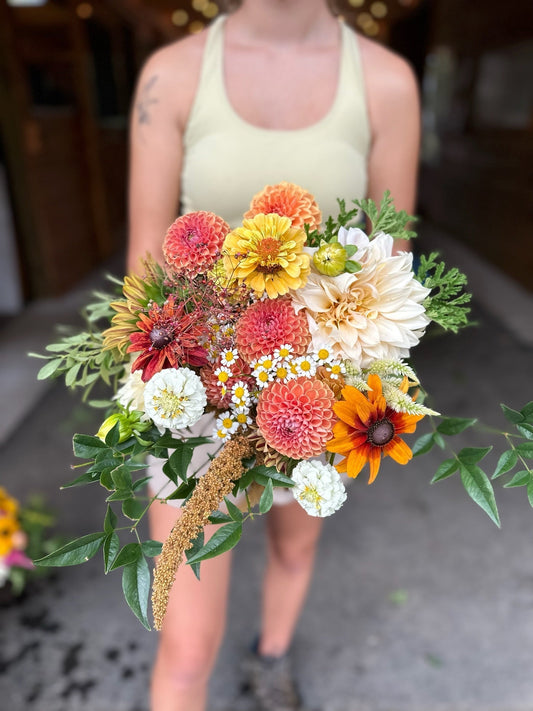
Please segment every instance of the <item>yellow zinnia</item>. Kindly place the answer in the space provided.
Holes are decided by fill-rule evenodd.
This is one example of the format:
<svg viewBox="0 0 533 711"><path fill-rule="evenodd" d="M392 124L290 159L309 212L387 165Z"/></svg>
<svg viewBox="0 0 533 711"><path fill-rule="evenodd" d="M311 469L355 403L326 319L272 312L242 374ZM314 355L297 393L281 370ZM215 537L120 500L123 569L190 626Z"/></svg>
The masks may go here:
<svg viewBox="0 0 533 711"><path fill-rule="evenodd" d="M310 257L302 251L307 237L302 229L292 227L290 218L273 213L266 215L261 213L250 219L243 221L243 225L229 233L225 239L223 249L224 268L228 277L237 279L240 283L244 283L260 297L265 293L272 299L297 289L305 284L310 271Z"/></svg>

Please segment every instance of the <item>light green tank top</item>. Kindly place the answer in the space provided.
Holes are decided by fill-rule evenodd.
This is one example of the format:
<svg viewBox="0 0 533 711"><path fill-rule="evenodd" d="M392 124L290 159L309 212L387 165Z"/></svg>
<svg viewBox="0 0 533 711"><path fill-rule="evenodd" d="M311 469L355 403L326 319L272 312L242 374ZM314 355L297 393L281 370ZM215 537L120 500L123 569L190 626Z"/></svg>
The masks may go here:
<svg viewBox="0 0 533 711"><path fill-rule="evenodd" d="M367 159L370 143L370 131L365 98L364 81L356 33L341 23L342 50L337 91L332 107L322 119L306 128L294 130L276 130L257 127L242 119L233 108L226 94L223 70L223 57L225 16L221 16L209 28L205 46L199 83L184 136L184 155L181 180L181 200L183 212L206 210L221 215L233 228L241 224L243 213L248 210L251 198L266 186L285 181L296 183L313 194L319 203L324 218L338 212L337 197L348 201L367 196Z"/></svg>

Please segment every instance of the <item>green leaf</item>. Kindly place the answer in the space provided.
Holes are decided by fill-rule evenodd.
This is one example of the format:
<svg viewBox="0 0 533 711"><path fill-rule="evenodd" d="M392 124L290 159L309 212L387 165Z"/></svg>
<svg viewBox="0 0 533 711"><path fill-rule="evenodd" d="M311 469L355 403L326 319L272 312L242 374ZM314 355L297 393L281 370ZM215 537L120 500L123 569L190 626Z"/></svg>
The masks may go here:
<svg viewBox="0 0 533 711"><path fill-rule="evenodd" d="M531 507L533 507L533 481L532 479L527 486L527 490L528 500L530 504Z"/></svg>
<svg viewBox="0 0 533 711"><path fill-rule="evenodd" d="M118 489L111 494L111 495L106 498L106 502L118 501L122 501L126 499L131 498L132 494L133 493L131 489Z"/></svg>
<svg viewBox="0 0 533 711"><path fill-rule="evenodd" d="M272 480L273 486L285 486L290 488L294 486L293 480L281 473L274 467L268 467L264 465L260 465L249 470L248 474L252 474L254 480L261 485L266 487L269 480Z"/></svg>
<svg viewBox="0 0 533 711"><path fill-rule="evenodd" d="M108 505L104 522L104 529L105 533L110 534L115 530L117 522L117 517L112 508Z"/></svg>
<svg viewBox="0 0 533 711"><path fill-rule="evenodd" d="M417 456L428 452L432 449L435 443L433 433L429 433L421 436L415 441L412 447L413 456Z"/></svg>
<svg viewBox="0 0 533 711"><path fill-rule="evenodd" d="M137 561L142 555L141 543L127 543L120 551L116 557L110 569L116 569L121 566L128 565Z"/></svg>
<svg viewBox="0 0 533 711"><path fill-rule="evenodd" d="M213 439L206 437L192 437L181 439L174 438L170 433L167 432L156 440L155 446L172 449L185 445L194 447L199 445L213 442Z"/></svg>
<svg viewBox="0 0 533 711"><path fill-rule="evenodd" d="M186 499L192 492L196 488L197 481L195 477L192 477L182 484L170 495L165 497L166 500Z"/></svg>
<svg viewBox="0 0 533 711"><path fill-rule="evenodd" d="M522 457L527 458L533 458L533 442L522 442L516 446L516 450L518 454Z"/></svg>
<svg viewBox="0 0 533 711"><path fill-rule="evenodd" d="M69 369L66 374L65 379L65 383L67 387L71 387L75 382L81 367L82 363L77 363Z"/></svg>
<svg viewBox="0 0 533 711"><path fill-rule="evenodd" d="M113 491L115 487L113 481L111 474L112 468L107 468L102 471L100 477L100 482L101 486L105 488L109 491Z"/></svg>
<svg viewBox="0 0 533 711"><path fill-rule="evenodd" d="M437 427L438 432L444 435L455 435L474 425L478 420L474 418L458 418L444 417Z"/></svg>
<svg viewBox="0 0 533 711"><path fill-rule="evenodd" d="M50 567L60 567L84 563L94 556L102 545L105 537L105 533L99 532L86 535L82 537L75 539L44 557L34 561L35 565Z"/></svg>
<svg viewBox="0 0 533 711"><path fill-rule="evenodd" d="M516 464L518 459L518 455L514 449L510 449L502 453L499 459L494 473L491 479L495 479L503 474L511 470Z"/></svg>
<svg viewBox="0 0 533 711"><path fill-rule="evenodd" d="M529 484L532 479L532 473L526 470L521 470L516 472L510 481L509 481L504 484L504 488L509 488L525 486Z"/></svg>
<svg viewBox="0 0 533 711"><path fill-rule="evenodd" d="M116 532L112 531L105 537L103 545L104 566L104 570L106 574L112 569L112 565L115 560L120 547L120 541Z"/></svg>
<svg viewBox="0 0 533 711"><path fill-rule="evenodd" d="M144 557L140 556L137 560L124 567L122 579L122 586L125 599L130 608L146 629L150 630L150 626L147 617L147 610L150 587L150 571L147 563Z"/></svg>
<svg viewBox="0 0 533 711"><path fill-rule="evenodd" d="M216 524L232 522L234 520L229 515L221 511L213 511L209 518L210 523Z"/></svg>
<svg viewBox="0 0 533 711"><path fill-rule="evenodd" d="M203 547L193 556L189 559L189 563L199 562L203 560L210 559L230 550L238 543L242 534L242 523L233 522L222 526L218 529Z"/></svg>
<svg viewBox="0 0 533 711"><path fill-rule="evenodd" d="M164 470L167 476L177 485L177 479L180 478L183 482L187 482L187 471L193 455L194 448L191 446L181 444L171 455L168 460L168 467Z"/></svg>
<svg viewBox="0 0 533 711"><path fill-rule="evenodd" d="M462 464L468 465L476 463L482 459L492 450L492 446L482 448L464 448L456 455Z"/></svg>
<svg viewBox="0 0 533 711"><path fill-rule="evenodd" d="M507 420L514 424L520 423L520 422L524 421L524 417L522 413L510 408L502 403L500 405L505 416Z"/></svg>
<svg viewBox="0 0 533 711"><path fill-rule="evenodd" d="M141 548L144 555L150 557L158 556L161 552L163 543L150 539L145 541L141 544Z"/></svg>
<svg viewBox="0 0 533 711"><path fill-rule="evenodd" d="M431 482L431 483L435 483L449 477L455 473L459 468L459 462L455 459L450 458L443 461L440 465Z"/></svg>
<svg viewBox="0 0 533 711"><path fill-rule="evenodd" d="M524 420L525 420L531 423L533 419L533 401L529 401L520 411L523 416Z"/></svg>
<svg viewBox="0 0 533 711"><path fill-rule="evenodd" d="M76 457L84 459L92 459L104 449L108 449L107 445L97 437L83 434L75 434L73 438L73 450Z"/></svg>
<svg viewBox="0 0 533 711"><path fill-rule="evenodd" d="M351 260L347 260L344 267L344 271L351 274L359 272L362 268L360 263Z"/></svg>
<svg viewBox="0 0 533 711"><path fill-rule="evenodd" d="M48 361L39 371L37 375L37 380L44 380L53 376L59 368L63 360L62 358L56 358Z"/></svg>
<svg viewBox="0 0 533 711"><path fill-rule="evenodd" d="M152 476L146 476L136 481L132 484L132 490L135 491L147 484L151 480Z"/></svg>
<svg viewBox="0 0 533 711"><path fill-rule="evenodd" d="M197 579L200 580L200 562L190 562L190 559L194 557L202 548L204 545L204 532L202 529L193 543L192 547L185 552L188 563L193 571Z"/></svg>
<svg viewBox="0 0 533 711"><path fill-rule="evenodd" d="M131 520L135 521L139 520L142 516L146 509L146 503L141 500L134 498L129 498L124 500L122 504L122 511L124 515Z"/></svg>
<svg viewBox="0 0 533 711"><path fill-rule="evenodd" d="M243 517L243 514L237 506L227 497L225 497L224 500L228 510L228 512L232 520L238 522L242 521Z"/></svg>
<svg viewBox="0 0 533 711"><path fill-rule="evenodd" d="M131 490L132 486L132 480L131 473L128 467L123 464L117 467L111 471L111 477L116 489Z"/></svg>
<svg viewBox="0 0 533 711"><path fill-rule="evenodd" d="M273 504L273 486L272 479L269 479L261 495L259 503L259 510L261 514L267 513L271 508Z"/></svg>
<svg viewBox="0 0 533 711"><path fill-rule="evenodd" d="M119 444L120 438L120 423L121 422L117 421L110 431L106 434L105 439L105 443L110 447L115 447Z"/></svg>
<svg viewBox="0 0 533 711"><path fill-rule="evenodd" d="M436 432L434 432L433 436L435 442L440 449L444 450L446 447L446 443L443 437L440 433Z"/></svg>
<svg viewBox="0 0 533 711"><path fill-rule="evenodd" d="M87 484L97 482L99 481L99 475L97 472L87 471L75 479L61 486L60 488L64 489Z"/></svg>
<svg viewBox="0 0 533 711"><path fill-rule="evenodd" d="M516 427L520 434L527 438L528 439L533 440L533 425L528 423L524 423L522 424L517 424Z"/></svg>
<svg viewBox="0 0 533 711"><path fill-rule="evenodd" d="M460 469L462 482L465 489L474 502L478 504L499 528L500 522L493 489L489 479L483 470L474 463L465 464L461 463Z"/></svg>

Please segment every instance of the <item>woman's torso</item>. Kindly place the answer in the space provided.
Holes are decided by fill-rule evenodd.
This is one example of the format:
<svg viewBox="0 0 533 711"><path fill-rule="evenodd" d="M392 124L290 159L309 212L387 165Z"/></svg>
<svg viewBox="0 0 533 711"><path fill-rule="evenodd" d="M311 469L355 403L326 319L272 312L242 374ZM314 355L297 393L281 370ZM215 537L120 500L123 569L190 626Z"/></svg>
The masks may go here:
<svg viewBox="0 0 533 711"><path fill-rule="evenodd" d="M313 194L319 203L324 216L337 213L337 197L348 201L365 196L367 187L367 160L370 143L370 133L362 67L356 34L345 25L341 24L341 46L336 89L330 108L320 119L301 129L279 130L259 127L244 119L233 107L227 94L224 70L224 34L226 18L221 16L209 29L204 49L199 81L184 134L181 182L182 211L208 210L221 215L233 227L239 225L252 196L266 185L286 181L297 183Z"/></svg>

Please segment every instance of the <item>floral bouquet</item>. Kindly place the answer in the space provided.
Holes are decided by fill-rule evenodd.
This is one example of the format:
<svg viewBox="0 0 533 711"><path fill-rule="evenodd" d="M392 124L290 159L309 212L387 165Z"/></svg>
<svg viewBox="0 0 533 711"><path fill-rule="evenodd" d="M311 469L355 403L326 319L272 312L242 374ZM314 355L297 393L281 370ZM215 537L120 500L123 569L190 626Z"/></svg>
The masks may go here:
<svg viewBox="0 0 533 711"><path fill-rule="evenodd" d="M39 557L57 547L57 540L51 542L43 538L44 530L50 527L54 522L54 518L44 509L40 500L34 499L26 507L21 507L18 501L10 495L4 488L0 486L0 589L9 587L11 594L18 595L22 592L30 576L36 574L37 570L32 561L32 557Z"/></svg>
<svg viewBox="0 0 533 711"><path fill-rule="evenodd" d="M106 491L107 510L102 531L78 538L40 561L39 565L68 565L83 562L103 548L105 572L122 567L125 599L146 628L151 575L146 558L160 554L154 576L152 596L155 627L160 629L176 570L184 555L198 576L200 562L229 550L239 541L245 519L267 512L278 495L292 496L312 516L329 516L346 500L345 480L356 478L368 464L369 484L375 479L385 456L405 465L414 455L444 444L443 435L456 434L474 423L473 419L442 417L437 427L410 446L404 440L424 417L439 415L424 404L424 393L417 376L405 360L432 322L453 332L467 324L470 295L464 292L465 278L456 268L447 270L436 254L421 258L416 273L411 252L393 253L394 239L411 239L410 215L396 211L387 193L379 207L369 200L356 201L350 210L339 200L339 214L324 221L314 197L298 186L285 183L268 187L254 197L240 227L232 230L217 214L199 211L179 217L170 227L163 242L164 268L147 257L141 274L125 276L118 301L102 293L87 310L90 329L51 345L39 377L65 376L67 385L91 389L99 378L114 386L113 400L93 403L110 409L96 436L74 435L74 455L85 460L83 474L66 486L99 482ZM498 523L492 485L477 463L490 448L466 448L441 464L434 481L459 472L468 494ZM182 512L167 542L141 541L138 524L155 501L182 500ZM531 440L533 408L528 406L513 417L525 429L520 435ZM162 463L162 478L144 474L148 461ZM206 543L203 530L207 523L221 524ZM366 217L368 233L352 224ZM125 544L122 539L129 531L135 538ZM514 467L510 458L500 473ZM95 324L106 318L105 331ZM118 511L127 521L118 526Z"/></svg>

